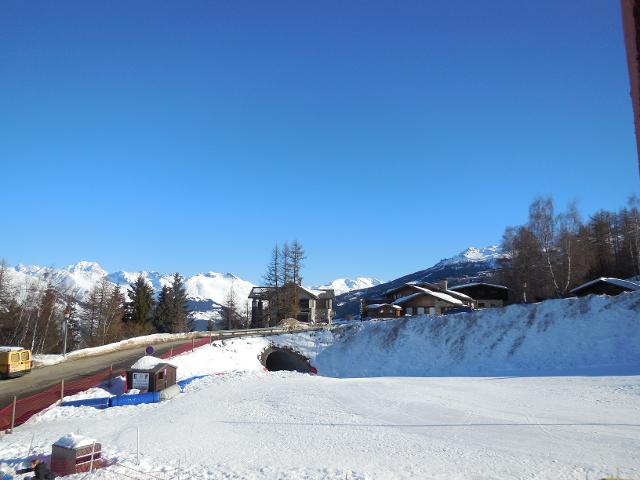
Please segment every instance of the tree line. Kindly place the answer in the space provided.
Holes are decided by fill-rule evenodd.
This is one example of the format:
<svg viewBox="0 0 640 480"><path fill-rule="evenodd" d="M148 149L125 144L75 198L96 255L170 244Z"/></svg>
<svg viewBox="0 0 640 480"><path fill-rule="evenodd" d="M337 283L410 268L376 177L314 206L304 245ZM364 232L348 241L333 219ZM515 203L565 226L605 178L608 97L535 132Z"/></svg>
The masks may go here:
<svg viewBox="0 0 640 480"><path fill-rule="evenodd" d="M0 345L20 345L30 349L35 353L61 353L66 338L67 350L102 345L130 337L152 333L175 333L190 331L189 311L183 278L179 273L174 274L170 285L164 285L156 301L153 289L141 274L129 285L125 296L123 289L103 278L81 299L78 291L74 291L55 284L52 280L28 279L24 285L14 285L9 277L7 265L0 263Z"/></svg>
<svg viewBox="0 0 640 480"><path fill-rule="evenodd" d="M496 280L511 288L512 301L525 303L567 296L573 288L592 279L603 276L625 278L640 275L640 225L639 198L631 196L626 206L616 211L599 210L584 222L574 202L557 214L551 197L536 198L530 205L528 220L524 225L506 228L500 245L506 256L500 260Z"/></svg>

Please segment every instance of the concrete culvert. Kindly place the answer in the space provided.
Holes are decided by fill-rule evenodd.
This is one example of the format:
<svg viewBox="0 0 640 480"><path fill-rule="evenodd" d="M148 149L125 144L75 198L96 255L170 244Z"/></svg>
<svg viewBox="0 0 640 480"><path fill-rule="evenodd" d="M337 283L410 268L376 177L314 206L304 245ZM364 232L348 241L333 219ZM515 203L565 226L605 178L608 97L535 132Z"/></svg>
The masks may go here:
<svg viewBox="0 0 640 480"><path fill-rule="evenodd" d="M287 348L277 347L268 347L262 354L260 358L261 363L270 371L295 371L305 373L310 373L315 371L311 366L308 359L299 353Z"/></svg>

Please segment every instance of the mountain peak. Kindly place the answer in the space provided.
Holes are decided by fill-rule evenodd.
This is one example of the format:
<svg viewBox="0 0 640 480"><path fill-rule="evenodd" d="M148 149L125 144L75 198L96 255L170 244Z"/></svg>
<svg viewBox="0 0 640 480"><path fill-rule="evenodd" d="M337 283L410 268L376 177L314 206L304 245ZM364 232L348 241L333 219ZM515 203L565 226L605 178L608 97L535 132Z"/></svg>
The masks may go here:
<svg viewBox="0 0 640 480"><path fill-rule="evenodd" d="M495 245L480 247L471 246L453 257L441 260L436 266L441 266L464 263L487 262L494 262L503 255L499 247Z"/></svg>
<svg viewBox="0 0 640 480"><path fill-rule="evenodd" d="M108 273L103 269L99 263L90 261L81 261L74 264L69 265L64 269L71 273L78 272L84 272L97 273L103 276Z"/></svg>

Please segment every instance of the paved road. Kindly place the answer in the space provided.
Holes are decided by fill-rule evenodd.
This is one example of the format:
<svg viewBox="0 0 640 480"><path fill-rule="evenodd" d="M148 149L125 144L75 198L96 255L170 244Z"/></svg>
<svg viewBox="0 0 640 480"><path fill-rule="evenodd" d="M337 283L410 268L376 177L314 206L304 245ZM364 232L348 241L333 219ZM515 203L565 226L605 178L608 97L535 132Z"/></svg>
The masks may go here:
<svg viewBox="0 0 640 480"><path fill-rule="evenodd" d="M0 408L11 403L14 395L20 398L42 391L54 385L59 384L62 379L66 381L83 377L99 372L113 365L114 371L130 366L136 360L145 354L145 346L134 347L101 355L69 360L53 365L35 369L30 373L22 377L0 381ZM171 343L154 344L154 355L160 355L171 348ZM175 344L175 346L190 342L183 341Z"/></svg>

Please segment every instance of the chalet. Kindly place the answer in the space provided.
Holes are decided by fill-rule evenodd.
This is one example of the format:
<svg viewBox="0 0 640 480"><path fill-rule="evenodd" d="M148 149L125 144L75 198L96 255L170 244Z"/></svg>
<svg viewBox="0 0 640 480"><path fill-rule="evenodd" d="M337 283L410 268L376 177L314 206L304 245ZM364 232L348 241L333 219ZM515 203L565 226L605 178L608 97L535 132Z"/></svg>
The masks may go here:
<svg viewBox="0 0 640 480"><path fill-rule="evenodd" d="M474 300L466 294L448 289L446 280L437 284L425 282L408 283L387 291L382 299L371 300L369 304L364 306L364 316L379 317L382 312L390 312L393 307L392 316L408 316L426 314L442 314L454 308L474 307Z"/></svg>
<svg viewBox="0 0 640 480"><path fill-rule="evenodd" d="M481 282L470 283L451 287L451 290L462 293L472 298L476 304L476 308L483 308L502 307L508 303L509 292L509 288L505 286Z"/></svg>
<svg viewBox="0 0 640 480"><path fill-rule="evenodd" d="M366 311L368 316L372 318L384 318L397 317L401 316L402 312L402 307L396 305L385 303L375 303L366 305Z"/></svg>
<svg viewBox="0 0 640 480"><path fill-rule="evenodd" d="M295 288L298 305L298 312L296 320L309 323L330 323L335 315L334 305L335 297L334 289L311 289L300 286L288 285L279 289L284 295L293 288ZM253 287L248 297L252 300L252 327L274 326L278 319L271 318L270 302L273 302L276 295L276 287Z"/></svg>
<svg viewBox="0 0 640 480"><path fill-rule="evenodd" d="M581 285L571 290L570 294L580 297L592 294L613 296L624 292L628 292L640 290L640 284L626 280L608 277L600 277Z"/></svg>

